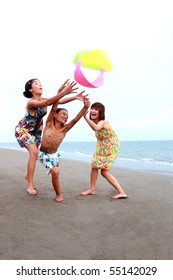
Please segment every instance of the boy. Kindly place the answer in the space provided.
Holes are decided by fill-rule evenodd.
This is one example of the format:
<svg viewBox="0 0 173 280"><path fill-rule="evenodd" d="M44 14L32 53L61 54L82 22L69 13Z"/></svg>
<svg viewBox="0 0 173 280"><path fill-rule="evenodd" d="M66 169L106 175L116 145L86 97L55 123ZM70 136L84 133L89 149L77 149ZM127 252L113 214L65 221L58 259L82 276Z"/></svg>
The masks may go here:
<svg viewBox="0 0 173 280"><path fill-rule="evenodd" d="M47 174L51 173L52 179L52 184L56 193L56 202L64 202L64 200L60 190L59 173L58 165L60 161L59 157L58 148L65 137L67 132L77 123L86 112L90 105L89 99L84 95L80 98L84 103L83 107L77 115L67 124L68 116L68 111L63 108L57 108L57 103L53 105L51 110L46 121L45 128L44 128L42 140L39 155L39 159L41 163L45 166L47 170Z"/></svg>

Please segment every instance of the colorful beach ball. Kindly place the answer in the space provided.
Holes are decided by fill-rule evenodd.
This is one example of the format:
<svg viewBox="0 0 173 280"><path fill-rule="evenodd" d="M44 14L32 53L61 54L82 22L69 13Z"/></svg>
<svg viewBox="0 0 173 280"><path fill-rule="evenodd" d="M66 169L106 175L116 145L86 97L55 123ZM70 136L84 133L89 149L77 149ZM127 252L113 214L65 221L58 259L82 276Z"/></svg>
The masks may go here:
<svg viewBox="0 0 173 280"><path fill-rule="evenodd" d="M74 56L73 62L76 66L74 74L74 79L81 85L85 87L92 88L97 88L103 85L104 81L104 73L112 71L112 65L110 60L108 56L105 51L98 49L91 51L84 50L79 52ZM86 68L94 71L95 70L99 71L99 75L93 81L89 81L85 76L81 68Z"/></svg>

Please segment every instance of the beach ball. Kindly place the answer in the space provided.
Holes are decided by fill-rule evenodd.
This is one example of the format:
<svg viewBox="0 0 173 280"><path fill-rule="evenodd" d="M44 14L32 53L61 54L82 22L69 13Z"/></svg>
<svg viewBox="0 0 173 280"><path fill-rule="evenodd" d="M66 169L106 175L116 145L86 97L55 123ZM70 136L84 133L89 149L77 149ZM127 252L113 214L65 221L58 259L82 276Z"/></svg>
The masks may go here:
<svg viewBox="0 0 173 280"><path fill-rule="evenodd" d="M85 50L78 52L75 56L73 60L73 62L76 66L74 73L74 79L81 85L85 87L92 88L97 88L103 85L104 81L104 73L112 71L112 65L110 60L106 52L102 50L98 49L96 49L92 51ZM85 76L81 68L85 68L89 69L93 71L99 70L99 75L93 81L89 81Z"/></svg>

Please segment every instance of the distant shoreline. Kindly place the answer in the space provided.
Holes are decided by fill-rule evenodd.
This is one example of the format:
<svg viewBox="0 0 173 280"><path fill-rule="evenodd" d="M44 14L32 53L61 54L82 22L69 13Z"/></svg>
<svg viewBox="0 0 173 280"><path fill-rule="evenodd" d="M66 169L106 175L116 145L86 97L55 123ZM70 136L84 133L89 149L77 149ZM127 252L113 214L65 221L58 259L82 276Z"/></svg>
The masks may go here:
<svg viewBox="0 0 173 280"><path fill-rule="evenodd" d="M147 160L143 162L144 161L129 159L125 159L120 156L118 156L117 160L112 168L119 168L132 170L137 171L147 172L155 174L159 174L165 176L173 176L173 165L166 164L164 163L158 164L153 162L151 163ZM78 153L68 153L66 150L65 154L62 147L61 146L60 149L61 159L64 160L70 160L79 162L83 163L87 163L90 164L92 155L88 156ZM17 143L8 143L12 145L11 146L7 146L6 147L7 143L4 143L4 148L1 144L0 142L0 149L2 149L16 151L23 152L27 153L27 150L25 148L21 148ZM95 142L93 142L94 146L95 148ZM77 142L80 143L82 142Z"/></svg>

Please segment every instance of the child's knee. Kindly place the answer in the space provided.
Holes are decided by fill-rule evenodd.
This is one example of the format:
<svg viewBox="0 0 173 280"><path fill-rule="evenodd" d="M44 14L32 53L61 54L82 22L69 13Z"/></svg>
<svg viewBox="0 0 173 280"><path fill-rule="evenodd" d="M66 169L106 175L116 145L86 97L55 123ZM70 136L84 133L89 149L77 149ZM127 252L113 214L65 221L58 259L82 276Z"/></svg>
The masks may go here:
<svg viewBox="0 0 173 280"><path fill-rule="evenodd" d="M35 160L37 160L38 156L38 150L36 149L32 149L34 150L30 150L29 154L31 155L29 156Z"/></svg>
<svg viewBox="0 0 173 280"><path fill-rule="evenodd" d="M53 177L59 177L59 171L58 167L54 167L51 169L51 173Z"/></svg>
<svg viewBox="0 0 173 280"><path fill-rule="evenodd" d="M101 169L101 174L104 178L105 176L106 170L105 169Z"/></svg>

